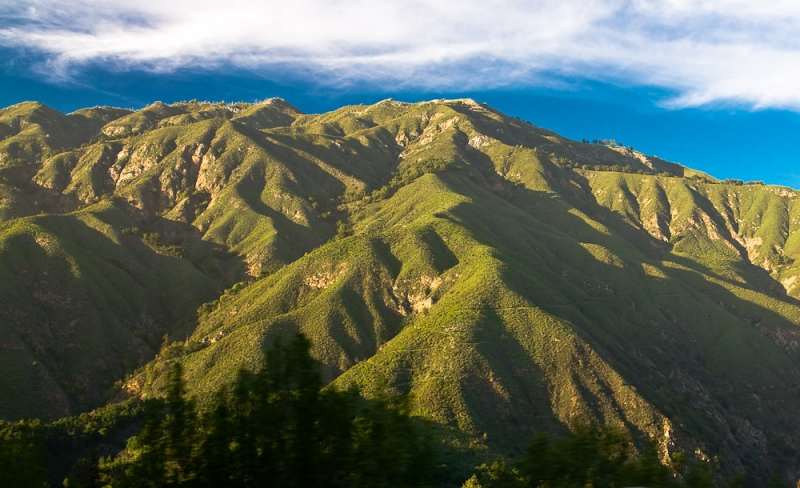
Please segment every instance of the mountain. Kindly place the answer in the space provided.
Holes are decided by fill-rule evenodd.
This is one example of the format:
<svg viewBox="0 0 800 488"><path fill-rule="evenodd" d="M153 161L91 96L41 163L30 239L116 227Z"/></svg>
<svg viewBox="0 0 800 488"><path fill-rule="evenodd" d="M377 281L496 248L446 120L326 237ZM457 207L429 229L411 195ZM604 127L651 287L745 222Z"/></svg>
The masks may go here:
<svg viewBox="0 0 800 488"><path fill-rule="evenodd" d="M616 145L576 142L468 99L409 104L387 100L371 106L350 106L322 115L306 115L280 98L256 104L156 103L136 112L100 107L63 115L40 104L24 103L0 111L0 362L9 373L0 377L0 418L57 417L96 407L112 397L161 395L168 363L182 361L191 393L203 401L241 368L257 369L274 338L304 331L332 387L358 386L368 398L410 393L414 414L430 421L457 461L468 464L498 452L519 453L533 434L591 421L620 426L638 439L653 438L665 464L676 450L717 457L725 473L799 472L800 406L800 247L798 194L789 188L723 180Z"/></svg>

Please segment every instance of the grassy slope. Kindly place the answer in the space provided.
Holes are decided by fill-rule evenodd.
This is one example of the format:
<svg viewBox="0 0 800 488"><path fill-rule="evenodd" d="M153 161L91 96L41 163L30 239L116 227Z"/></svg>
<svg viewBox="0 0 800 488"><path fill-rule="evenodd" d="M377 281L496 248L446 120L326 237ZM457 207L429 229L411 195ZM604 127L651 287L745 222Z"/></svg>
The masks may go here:
<svg viewBox="0 0 800 488"><path fill-rule="evenodd" d="M199 326L193 338L199 349L185 358L193 390L202 395L233 376L237 368L258 366L263 348L276 336L302 329L314 339L316 355L339 385L357 384L370 394L412 392L418 414L473 439L459 442L501 449L519 449L534 430L591 419L618 424L659 439L664 448L687 447L687 437L700 441L704 449L721 454L729 466L755 466L779 454L796 432L774 435L769 445L762 433L783 431L797 411L797 401L779 393L800 380L792 341L797 333L798 305L765 270L748 263L747 251L722 232L722 220L704 200L728 193L778 195L783 190L703 184L633 165L629 173L598 171L574 166L582 145L557 146L533 130L476 106L476 119L463 115L468 104L431 105L399 110L380 121L399 144L407 132L413 139L402 148L398 172L413 173L414 166L438 159L449 161L448 171L417 178L386 199L369 194L348 204L354 236L329 243L222 302ZM359 124L346 120L355 113L364 118L379 107L348 108L301 124L302 133L331 134L318 140L351 143L366 131L380 134L371 118ZM747 393L756 390L772 390L769 408ZM489 137L502 121L510 134L505 142ZM737 211L754 214L738 197ZM557 150L575 159L558 160ZM415 128L412 118L430 123ZM589 157L604 149L588 147ZM352 134L341 128L356 125Z"/></svg>
<svg viewBox="0 0 800 488"><path fill-rule="evenodd" d="M79 317L95 314L108 324L94 343L75 336L78 349L56 348L62 364L35 355L38 336L7 326L0 330L8 355L2 356L24 381L76 386L85 370L120 378L120 362L108 367L109 356L137 363L153 351L135 343L118 310L162 316L179 342L127 383L132 390L157 394L166 357L183 357L192 391L203 397L242 367L257 367L269 342L299 329L309 334L327 375L337 386L358 385L369 395L413 393L416 414L435 422L456 449L517 450L538 429L557 430L576 420L607 421L659 440L663 450L694 446L721 455L728 469L791 459L800 433L792 421L800 406L792 386L800 383L797 355L799 308L795 192L775 187L724 185L696 172L625 149L577 143L467 100L406 105L389 101L308 117L279 99L256 105L160 104L108 121L101 141L44 156L8 187L1 262L52 262L54 281L25 281L6 263L10 295L30 304L47 290L73 301L64 309ZM193 290L229 284L247 277L260 278L203 307L198 325L177 319L200 303ZM42 404L13 395L4 417ZM135 262L141 271L137 279L97 255ZM45 312L45 317L64 315L47 330L70 331L68 312ZM22 258L39 233L48 237L30 248L59 259ZM119 303L88 312L76 305L85 294L95 303ZM101 201L78 212L15 220L12 216L64 212ZM43 369L70 371L67 379L36 372ZM77 361L78 351L97 354L97 362ZM178 245L185 247L184 259L166 255ZM171 298L151 294L181 285ZM66 406L79 395L67 391L60 401ZM21 383L11 382L4 388L17 392ZM90 254L85 244L98 241Z"/></svg>
<svg viewBox="0 0 800 488"><path fill-rule="evenodd" d="M176 322L190 319L199 304L215 296L215 284L187 261L155 252L137 237L121 233L119 229L132 226L133 220L110 204L100 204L92 209L67 216L41 216L15 220L3 226L0 242L0 272L3 276L0 323L4 336L13 337L14 360L4 355L9 373L0 380L3 417L36 416L50 418L90 407L104 401L103 395L116 379L144 363L158 346L158 338ZM31 374L38 379L33 383L20 381Z"/></svg>

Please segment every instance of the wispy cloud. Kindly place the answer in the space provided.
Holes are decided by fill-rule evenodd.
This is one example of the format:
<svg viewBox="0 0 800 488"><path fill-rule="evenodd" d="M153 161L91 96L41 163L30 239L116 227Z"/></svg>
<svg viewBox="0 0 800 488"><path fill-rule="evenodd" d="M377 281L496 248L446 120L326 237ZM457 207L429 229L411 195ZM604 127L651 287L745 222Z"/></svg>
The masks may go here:
<svg viewBox="0 0 800 488"><path fill-rule="evenodd" d="M719 103L800 110L800 7L793 1L776 0L766 4L742 0L609 0L473 1L293 0L287 3L258 0L139 0L132 2L93 0L33 0L0 7L0 45L35 51L46 60L30 69L43 69L53 77L66 77L86 64L104 62L117 69L141 68L167 70L194 65L209 67L228 65L266 71L275 66L293 67L326 82L366 81L435 89L483 89L508 85L542 84L555 79L585 79L659 87L676 94L665 103L675 107L696 106Z"/></svg>

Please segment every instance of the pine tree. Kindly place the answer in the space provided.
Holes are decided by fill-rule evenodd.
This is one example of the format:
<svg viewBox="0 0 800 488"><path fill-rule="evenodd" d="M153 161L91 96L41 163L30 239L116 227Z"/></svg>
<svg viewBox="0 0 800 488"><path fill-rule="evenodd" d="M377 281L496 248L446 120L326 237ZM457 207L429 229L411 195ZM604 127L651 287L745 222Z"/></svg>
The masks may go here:
<svg viewBox="0 0 800 488"><path fill-rule="evenodd" d="M39 487L47 487L46 473L44 467L44 443L41 422L23 420L17 423L8 423L0 422L0 486Z"/></svg>

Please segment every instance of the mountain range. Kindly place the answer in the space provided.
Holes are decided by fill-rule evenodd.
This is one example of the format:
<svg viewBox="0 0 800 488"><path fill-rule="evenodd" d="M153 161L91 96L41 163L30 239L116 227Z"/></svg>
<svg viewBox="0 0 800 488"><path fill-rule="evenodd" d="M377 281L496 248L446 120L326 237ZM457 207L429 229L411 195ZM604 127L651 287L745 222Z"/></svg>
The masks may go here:
<svg viewBox="0 0 800 488"><path fill-rule="evenodd" d="M796 190L759 183L724 180L606 141L573 141L469 99L408 104L389 100L309 116L280 98L257 103L157 102L137 111L97 106L66 115L39 103L27 102L0 110L0 368L0 419L38 417L49 420L80 413L128 396L161 396L169 363L182 362L190 394L202 402L240 371L264 366L264 352L276 338L304 332L331 388L357 387L367 398L410 394L413 414L432 424L440 440L467 466L498 453L519 453L536 432L558 432L577 423L594 422L623 428L638 440L653 439L666 465L678 450L717 461L724 473L800 473L800 261L800 207Z"/></svg>

